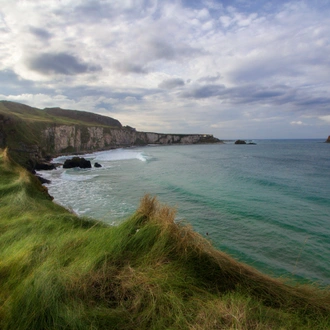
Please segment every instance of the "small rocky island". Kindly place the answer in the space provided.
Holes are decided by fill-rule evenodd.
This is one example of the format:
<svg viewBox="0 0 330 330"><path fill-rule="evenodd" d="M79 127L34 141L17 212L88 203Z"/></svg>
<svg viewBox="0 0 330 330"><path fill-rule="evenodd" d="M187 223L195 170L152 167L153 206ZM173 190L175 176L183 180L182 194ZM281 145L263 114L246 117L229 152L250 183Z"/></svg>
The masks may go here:
<svg viewBox="0 0 330 330"><path fill-rule="evenodd" d="M246 145L246 144L249 145L256 145L256 143L250 142L248 143L244 140L237 140L236 139L235 144L238 144L243 145L241 144Z"/></svg>
<svg viewBox="0 0 330 330"><path fill-rule="evenodd" d="M329 143L330 143L330 137L329 135L326 141L324 142Z"/></svg>

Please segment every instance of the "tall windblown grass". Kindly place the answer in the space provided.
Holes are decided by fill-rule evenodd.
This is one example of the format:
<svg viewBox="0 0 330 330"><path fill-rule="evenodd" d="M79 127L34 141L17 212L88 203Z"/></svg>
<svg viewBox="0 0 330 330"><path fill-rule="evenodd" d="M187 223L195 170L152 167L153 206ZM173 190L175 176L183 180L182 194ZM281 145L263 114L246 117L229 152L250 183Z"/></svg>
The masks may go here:
<svg viewBox="0 0 330 330"><path fill-rule="evenodd" d="M330 291L310 285L288 284L283 280L271 278L215 249L210 242L192 230L188 224L175 222L175 210L159 203L155 197L144 196L135 214L116 227L111 227L90 219L80 218L52 202L47 193L34 177L9 159L5 151L0 156L0 329L155 329L330 329Z"/></svg>

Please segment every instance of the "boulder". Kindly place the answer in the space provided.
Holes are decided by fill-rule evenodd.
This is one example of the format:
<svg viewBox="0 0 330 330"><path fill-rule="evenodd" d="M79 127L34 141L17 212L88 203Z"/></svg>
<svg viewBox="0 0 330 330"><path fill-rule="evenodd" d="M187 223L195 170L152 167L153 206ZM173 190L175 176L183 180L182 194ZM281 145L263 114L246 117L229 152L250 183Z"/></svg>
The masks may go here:
<svg viewBox="0 0 330 330"><path fill-rule="evenodd" d="M73 168L77 167L82 168L91 168L91 162L82 157L74 157L71 159L67 159L63 165L63 168Z"/></svg>
<svg viewBox="0 0 330 330"><path fill-rule="evenodd" d="M98 168L102 167L102 165L96 162L95 161L94 167Z"/></svg>
<svg viewBox="0 0 330 330"><path fill-rule="evenodd" d="M330 143L330 137L329 135L326 141L324 142L329 143Z"/></svg>

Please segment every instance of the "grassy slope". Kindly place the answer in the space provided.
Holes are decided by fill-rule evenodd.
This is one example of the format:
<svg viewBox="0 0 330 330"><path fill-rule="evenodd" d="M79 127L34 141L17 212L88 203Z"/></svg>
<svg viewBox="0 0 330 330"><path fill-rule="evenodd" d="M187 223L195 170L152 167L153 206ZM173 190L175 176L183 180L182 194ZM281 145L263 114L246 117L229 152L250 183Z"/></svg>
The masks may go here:
<svg viewBox="0 0 330 330"><path fill-rule="evenodd" d="M22 104L14 102L6 101L0 101L0 114L4 114L13 118L18 119L29 122L49 123L58 124L68 125L97 126L109 126L107 125L103 125L95 120L86 122L83 118L80 121L77 114L75 117L77 117L76 119L58 115L52 115L43 110L35 108ZM75 113L79 113L80 111L70 110L66 110L64 111ZM81 111L82 117L84 117L88 113ZM90 113L91 117L94 114Z"/></svg>
<svg viewBox="0 0 330 330"><path fill-rule="evenodd" d="M209 242L186 226L174 223L175 211L158 203L154 198L144 197L137 212L117 227L111 227L76 216L51 201L34 177L12 162L5 151L0 154L0 329L9 329L175 329L330 329L330 292L312 287L290 286L261 274L249 267L237 262L211 246Z"/></svg>

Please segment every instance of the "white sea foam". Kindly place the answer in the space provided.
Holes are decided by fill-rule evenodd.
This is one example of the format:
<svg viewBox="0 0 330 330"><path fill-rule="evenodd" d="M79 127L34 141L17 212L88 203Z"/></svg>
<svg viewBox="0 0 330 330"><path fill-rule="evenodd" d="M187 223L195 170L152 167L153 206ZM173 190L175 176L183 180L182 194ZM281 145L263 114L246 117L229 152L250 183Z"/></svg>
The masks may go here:
<svg viewBox="0 0 330 330"><path fill-rule="evenodd" d="M114 149L116 150L112 150L99 152L93 153L95 154L86 155L86 158L87 157L91 156L95 158L93 160L102 162L103 161L113 161L137 159L141 161L145 161L148 159L147 158L142 152L138 150L124 149Z"/></svg>
<svg viewBox="0 0 330 330"><path fill-rule="evenodd" d="M137 159L141 161L147 161L147 156L146 156L139 150L129 149L125 149L121 148L119 149L110 150L106 151L102 151L88 154L80 155L76 155L79 157L83 157L89 160L97 162L108 161L115 161ZM73 157L73 155L69 155L67 156L61 156L53 159L54 164L55 163L61 163L65 161L67 159L69 159Z"/></svg>

